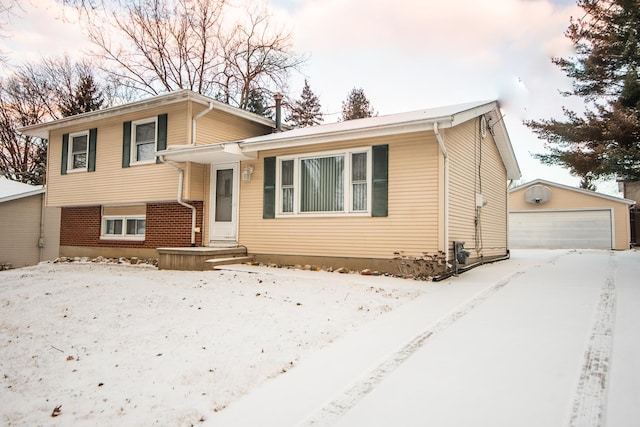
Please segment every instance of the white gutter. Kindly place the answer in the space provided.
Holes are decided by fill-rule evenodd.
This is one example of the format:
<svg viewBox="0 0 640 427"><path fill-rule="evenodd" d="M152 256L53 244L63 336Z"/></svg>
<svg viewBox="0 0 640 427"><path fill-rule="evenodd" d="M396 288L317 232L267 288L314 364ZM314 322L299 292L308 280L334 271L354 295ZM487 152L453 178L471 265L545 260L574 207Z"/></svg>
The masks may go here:
<svg viewBox="0 0 640 427"><path fill-rule="evenodd" d="M181 205L190 209L191 209L192 213L191 238L190 242L191 246L195 246L195 238L196 218L197 212L196 207L185 202L182 198L182 192L184 176L184 170L181 168L165 160L163 156L161 156L161 161L175 169L179 174L178 189L177 202Z"/></svg>
<svg viewBox="0 0 640 427"><path fill-rule="evenodd" d="M445 260L448 264L449 258L449 247L448 243L449 237L449 160L447 151L444 140L438 129L438 122L434 122L433 126L433 130L443 155L444 159L444 235L444 244Z"/></svg>
<svg viewBox="0 0 640 427"><path fill-rule="evenodd" d="M199 113L195 116L193 117L192 122L192 138L191 145L196 145L196 121L205 115L209 112L214 108L214 106L213 102L209 102L208 108Z"/></svg>

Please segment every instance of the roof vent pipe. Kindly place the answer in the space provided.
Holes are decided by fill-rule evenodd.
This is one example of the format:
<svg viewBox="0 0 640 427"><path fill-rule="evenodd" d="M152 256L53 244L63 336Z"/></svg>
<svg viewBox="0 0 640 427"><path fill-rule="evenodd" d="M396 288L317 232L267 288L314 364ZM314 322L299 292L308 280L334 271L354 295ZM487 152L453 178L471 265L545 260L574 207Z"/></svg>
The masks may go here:
<svg viewBox="0 0 640 427"><path fill-rule="evenodd" d="M282 130L281 103L282 103L283 95L279 92L274 95L275 103L275 132L281 132Z"/></svg>

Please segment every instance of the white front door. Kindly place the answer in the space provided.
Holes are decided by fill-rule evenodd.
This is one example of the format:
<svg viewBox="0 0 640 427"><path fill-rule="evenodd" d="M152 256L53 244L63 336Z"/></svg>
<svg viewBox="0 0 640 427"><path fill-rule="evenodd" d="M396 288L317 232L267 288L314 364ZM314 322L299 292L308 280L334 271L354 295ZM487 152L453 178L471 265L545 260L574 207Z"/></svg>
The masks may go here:
<svg viewBox="0 0 640 427"><path fill-rule="evenodd" d="M228 163L226 164L215 164L211 166L211 192L210 239L212 243L232 243L237 242L237 226L239 178L239 163Z"/></svg>

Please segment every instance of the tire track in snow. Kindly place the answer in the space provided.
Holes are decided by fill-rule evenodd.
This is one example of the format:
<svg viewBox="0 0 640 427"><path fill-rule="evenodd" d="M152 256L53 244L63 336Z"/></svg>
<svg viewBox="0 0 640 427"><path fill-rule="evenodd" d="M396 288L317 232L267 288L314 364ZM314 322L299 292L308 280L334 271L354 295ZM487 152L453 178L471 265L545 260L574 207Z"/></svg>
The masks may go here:
<svg viewBox="0 0 640 427"><path fill-rule="evenodd" d="M485 301L516 278L533 268L537 268L541 265L538 264L512 274L479 294L437 322L429 329L418 335L412 340L371 371L368 376L355 384L301 423L300 426L310 426L333 425L335 421L358 403L362 398L373 390L384 378L398 367L429 340L432 336L445 330ZM551 264L563 255L559 255L548 261Z"/></svg>
<svg viewBox="0 0 640 427"><path fill-rule="evenodd" d="M568 426L573 427L593 427L605 425L605 413L607 393L609 367L611 359L616 309L616 298L614 272L614 253L612 252L609 259L608 275L602 288L587 348L585 352L583 364L573 403Z"/></svg>

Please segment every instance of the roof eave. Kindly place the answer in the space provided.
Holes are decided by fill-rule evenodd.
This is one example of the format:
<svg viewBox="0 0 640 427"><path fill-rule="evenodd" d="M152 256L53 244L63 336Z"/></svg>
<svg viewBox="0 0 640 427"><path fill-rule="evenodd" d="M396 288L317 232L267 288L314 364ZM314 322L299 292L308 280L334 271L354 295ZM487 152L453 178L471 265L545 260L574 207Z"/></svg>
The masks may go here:
<svg viewBox="0 0 640 427"><path fill-rule="evenodd" d="M0 203L16 200L28 197L45 193L45 189L44 188L40 188L38 189L22 193L20 193L0 198Z"/></svg>
<svg viewBox="0 0 640 427"><path fill-rule="evenodd" d="M190 101L207 106L213 103L214 109L251 121L270 127L274 127L274 121L270 119L228 105L189 90L181 90L164 94L134 102L101 110L93 111L48 122L34 125L25 126L18 129L18 132L28 136L48 139L50 131L59 129L74 125L79 125L110 117L141 111L159 106L168 105L180 102Z"/></svg>
<svg viewBox="0 0 640 427"><path fill-rule="evenodd" d="M535 180L528 182L513 188L509 190L509 194L510 193L538 184L547 185L558 187L564 189L578 192L587 195L606 199L617 202L624 203L630 206L635 205L636 201L630 199L622 198L601 193L576 187L573 187L566 185L541 179L535 179Z"/></svg>

